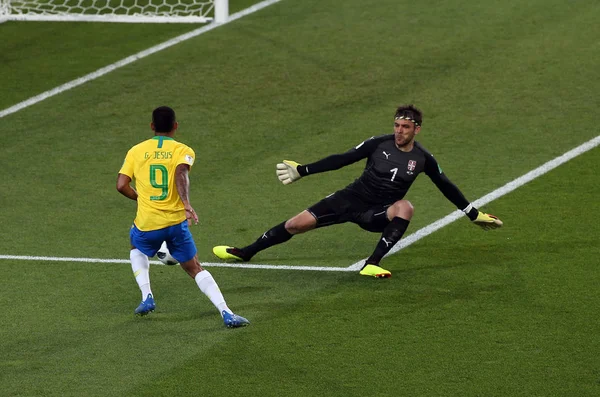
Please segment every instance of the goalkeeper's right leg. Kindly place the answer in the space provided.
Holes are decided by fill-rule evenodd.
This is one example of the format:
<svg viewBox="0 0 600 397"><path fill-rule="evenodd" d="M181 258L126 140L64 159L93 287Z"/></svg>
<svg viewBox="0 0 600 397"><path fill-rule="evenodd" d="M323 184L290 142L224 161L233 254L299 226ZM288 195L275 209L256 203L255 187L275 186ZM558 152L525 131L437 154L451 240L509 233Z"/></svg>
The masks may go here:
<svg viewBox="0 0 600 397"><path fill-rule="evenodd" d="M274 245L280 244L285 242L292 238L293 234L286 229L286 222L283 222L264 233L253 243L243 248L239 248L228 246L217 246L213 248L213 253L221 259L226 260L248 261L259 252L268 248ZM313 217L305 211L302 214L306 213L311 220L316 223ZM309 228L315 228L311 224Z"/></svg>

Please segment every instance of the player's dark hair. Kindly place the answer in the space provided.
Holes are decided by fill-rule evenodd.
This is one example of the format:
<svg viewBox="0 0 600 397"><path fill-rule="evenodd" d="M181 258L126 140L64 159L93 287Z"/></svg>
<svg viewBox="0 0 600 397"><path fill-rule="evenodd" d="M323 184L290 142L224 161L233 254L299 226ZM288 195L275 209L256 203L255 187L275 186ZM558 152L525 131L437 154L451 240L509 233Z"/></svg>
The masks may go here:
<svg viewBox="0 0 600 397"><path fill-rule="evenodd" d="M162 106L155 109L152 114L152 120L154 127L155 132L163 133L167 133L172 131L174 127L176 120L175 114L174 110L166 106Z"/></svg>
<svg viewBox="0 0 600 397"><path fill-rule="evenodd" d="M414 122L418 126L422 125L422 119L423 115L421 111L413 105L409 104L410 105L402 105L397 108L395 115L395 119L406 119Z"/></svg>

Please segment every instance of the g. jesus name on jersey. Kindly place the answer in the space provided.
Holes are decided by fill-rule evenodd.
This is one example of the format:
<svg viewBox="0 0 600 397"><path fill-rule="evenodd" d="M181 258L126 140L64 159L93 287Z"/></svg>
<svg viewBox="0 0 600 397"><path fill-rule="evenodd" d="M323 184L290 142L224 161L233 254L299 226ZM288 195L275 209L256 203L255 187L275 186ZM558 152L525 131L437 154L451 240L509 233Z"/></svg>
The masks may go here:
<svg viewBox="0 0 600 397"><path fill-rule="evenodd" d="M186 219L185 209L177 191L175 181L176 169L179 164L187 164L190 168L194 164L195 152L190 147L167 136L155 136L134 146L128 151L123 165L119 173L129 176L135 182L138 195L137 201L138 205L135 224L141 231L157 230L178 224Z"/></svg>

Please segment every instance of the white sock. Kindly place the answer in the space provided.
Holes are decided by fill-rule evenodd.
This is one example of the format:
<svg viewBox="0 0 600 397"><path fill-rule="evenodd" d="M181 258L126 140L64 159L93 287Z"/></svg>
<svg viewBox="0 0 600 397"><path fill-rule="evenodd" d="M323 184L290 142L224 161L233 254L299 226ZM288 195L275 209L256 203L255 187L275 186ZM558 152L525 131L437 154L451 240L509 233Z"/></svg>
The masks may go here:
<svg viewBox="0 0 600 397"><path fill-rule="evenodd" d="M150 286L149 273L149 260L148 256L147 256L137 249L130 250L130 257L132 268L134 275L142 294L142 300L146 299L148 295L152 293Z"/></svg>
<svg viewBox="0 0 600 397"><path fill-rule="evenodd" d="M200 290L210 299L214 306L218 309L220 314L225 311L232 313L228 307L222 294L216 282L212 276L207 270L203 270L196 275L195 280Z"/></svg>

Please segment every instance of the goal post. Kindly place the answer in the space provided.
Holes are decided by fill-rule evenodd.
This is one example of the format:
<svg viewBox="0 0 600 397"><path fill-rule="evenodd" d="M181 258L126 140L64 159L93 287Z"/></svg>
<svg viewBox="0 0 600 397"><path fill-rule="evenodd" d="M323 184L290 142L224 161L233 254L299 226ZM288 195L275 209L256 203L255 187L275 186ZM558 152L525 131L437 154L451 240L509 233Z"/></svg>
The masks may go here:
<svg viewBox="0 0 600 397"><path fill-rule="evenodd" d="M150 23L204 23L211 22L222 23L226 22L229 16L229 0L0 0L0 22L9 20L18 21L62 21L95 22Z"/></svg>

